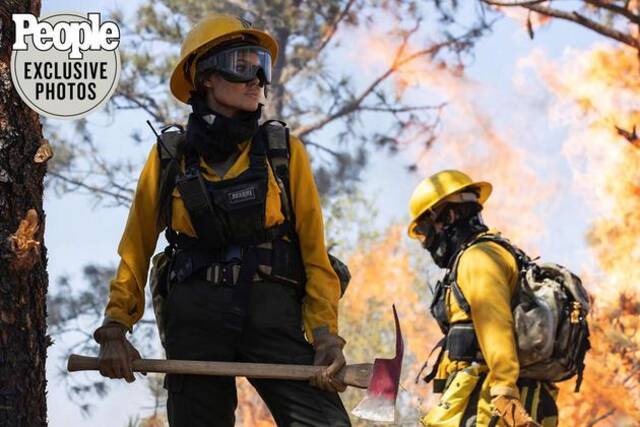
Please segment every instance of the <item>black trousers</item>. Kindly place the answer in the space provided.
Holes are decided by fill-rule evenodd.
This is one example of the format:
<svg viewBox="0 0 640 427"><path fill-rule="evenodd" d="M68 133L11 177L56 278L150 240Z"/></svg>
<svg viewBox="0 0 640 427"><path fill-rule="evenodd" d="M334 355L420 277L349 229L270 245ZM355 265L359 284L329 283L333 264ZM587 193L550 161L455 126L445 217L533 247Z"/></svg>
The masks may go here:
<svg viewBox="0 0 640 427"><path fill-rule="evenodd" d="M225 312L231 301L233 289L214 286L203 280L194 277L171 287L166 302L166 349L168 358L186 360L251 362L258 363L313 364L313 347L305 340L301 327L301 305L292 287L270 282L254 282L251 286L247 312L241 332L224 327ZM166 374L165 387L168 391L167 411L170 427L234 426L237 401L235 378L230 377ZM337 393L329 393L313 387L305 381L251 379L250 382L265 402L278 426L350 426L348 415Z"/></svg>

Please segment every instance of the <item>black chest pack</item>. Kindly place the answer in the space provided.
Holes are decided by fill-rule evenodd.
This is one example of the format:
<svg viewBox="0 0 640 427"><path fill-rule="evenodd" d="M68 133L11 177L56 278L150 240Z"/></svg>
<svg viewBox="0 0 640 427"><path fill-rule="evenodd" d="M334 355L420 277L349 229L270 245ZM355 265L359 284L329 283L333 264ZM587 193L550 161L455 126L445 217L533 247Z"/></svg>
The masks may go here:
<svg viewBox="0 0 640 427"><path fill-rule="evenodd" d="M430 310L445 337L435 346L442 348L437 361L430 374L424 378L426 382L432 381L437 373L437 368L446 349L450 361L484 362L472 321L450 323L448 315L448 299L452 295L460 309L470 316L471 308L457 282L457 268L464 250L479 242L494 242L506 249L515 259L519 270L515 293L511 303L514 325L514 330L520 366L520 378L544 381L558 382L577 376L576 391L579 390L583 375L585 356L590 347L587 317L589 309L589 297L579 278L564 267L551 263L538 263L501 236L494 234L483 234L462 247L454 258L446 275L436 286ZM441 389L444 383L438 380L433 384L436 390Z"/></svg>
<svg viewBox="0 0 640 427"><path fill-rule="evenodd" d="M249 153L249 167L237 177L213 182L204 178L200 169L200 158L196 152L185 150L185 133L182 127L174 125L163 128L157 143L161 165L160 190L160 207L163 211L164 221L168 225L165 233L169 246L154 258L153 264L157 271L151 275L152 293L160 302L154 306L162 337L161 313L162 307L161 301L166 295L168 285L181 282L194 275L217 285L233 288L233 302L228 309L234 314L228 324L238 329L244 314L250 281L265 279L296 287L300 298L304 298L306 277L297 234L295 230L295 212L291 203L289 166L290 154L289 130L283 122L269 121L263 124L252 140ZM264 226L269 177L270 167L280 190L282 212L285 219L284 223L268 228ZM178 190L197 236L194 238L171 229L172 209L171 194L174 188ZM329 261L339 277L342 295L350 279L348 267L329 253ZM184 174L179 164L184 157Z"/></svg>

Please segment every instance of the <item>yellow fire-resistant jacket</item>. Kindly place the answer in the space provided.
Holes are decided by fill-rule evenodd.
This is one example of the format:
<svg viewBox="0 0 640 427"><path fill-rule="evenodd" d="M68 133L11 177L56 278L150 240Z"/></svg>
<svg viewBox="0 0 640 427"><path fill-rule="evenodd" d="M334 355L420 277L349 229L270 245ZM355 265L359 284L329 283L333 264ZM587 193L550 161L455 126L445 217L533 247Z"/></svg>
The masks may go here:
<svg viewBox="0 0 640 427"><path fill-rule="evenodd" d="M305 148L298 138L290 136L290 192L296 220L295 228L299 238L303 260L307 277L305 302L303 308L303 319L309 340L313 339L311 332L316 328L326 326L331 333L337 333L337 311L340 289L338 277L330 265L324 242L324 228L320 201ZM159 204L160 161L157 148L153 146L140 176L123 235L117 250L121 258L115 278L111 279L109 301L106 308L106 319L118 321L130 328L142 317L145 304L144 288L146 283L150 259L155 248L158 235L166 226L157 223L156 217ZM280 191L270 167L264 227L270 227L284 222L281 206ZM249 167L250 141L241 145L241 152L237 160L221 179L201 158L199 163L204 170L203 177L211 181L235 178ZM172 229L195 238L195 233L188 214L178 191L174 189L172 203Z"/></svg>
<svg viewBox="0 0 640 427"><path fill-rule="evenodd" d="M528 410L535 419L540 405L540 394L543 386L554 400L558 390L553 385L537 383L533 387L517 387L516 383L519 376L519 364L515 339L511 303L517 283L518 270L516 261L509 251L496 243L484 241L467 248L460 258L457 271L457 282L470 307L470 316L460 308L450 289L446 293L445 300L450 323L473 321L473 325L485 363L481 364L450 360L445 352L435 379L450 380L438 405L430 409L422 421L424 426L455 427L461 425L470 397L482 374L487 374L481 386L476 412L476 426L489 426L493 409L490 399L499 395L519 397L523 403L529 402ZM537 420L545 427L557 426L557 417L544 416ZM556 403L546 402L554 407ZM498 426L504 425L501 421Z"/></svg>

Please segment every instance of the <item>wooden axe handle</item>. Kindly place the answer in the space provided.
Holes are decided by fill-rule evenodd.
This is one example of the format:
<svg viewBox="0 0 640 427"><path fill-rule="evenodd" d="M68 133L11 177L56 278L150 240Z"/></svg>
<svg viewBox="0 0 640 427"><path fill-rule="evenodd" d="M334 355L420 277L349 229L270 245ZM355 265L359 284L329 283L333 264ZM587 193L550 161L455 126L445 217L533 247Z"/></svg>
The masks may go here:
<svg viewBox="0 0 640 427"><path fill-rule="evenodd" d="M133 361L133 371L140 372L152 372L178 374L212 375L217 376L241 376L251 378L283 379L294 380L308 380L314 375L326 367L323 366L273 364L226 362L196 361L151 359L138 359ZM373 364L360 364L348 365L339 371L336 377L343 381L346 385L361 388L368 388ZM97 358L73 354L69 357L67 368L69 372L92 370L99 370Z"/></svg>

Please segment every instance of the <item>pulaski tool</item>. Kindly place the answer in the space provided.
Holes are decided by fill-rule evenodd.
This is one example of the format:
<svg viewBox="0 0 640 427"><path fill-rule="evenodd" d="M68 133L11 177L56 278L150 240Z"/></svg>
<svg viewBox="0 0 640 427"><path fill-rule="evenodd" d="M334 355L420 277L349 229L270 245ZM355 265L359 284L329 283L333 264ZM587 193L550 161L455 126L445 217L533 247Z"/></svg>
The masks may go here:
<svg viewBox="0 0 640 427"><path fill-rule="evenodd" d="M404 348L398 316L394 305L393 309L396 333L396 353L393 359L375 359L373 364L367 363L348 365L339 371L336 377L349 386L367 389L366 397L351 411L358 417L374 421L393 422L395 414L395 403L398 391ZM240 376L252 378L299 380L307 380L327 367L321 366L225 362L152 359L139 359L132 362L133 372L156 372L161 373L222 376ZM93 370L99 370L97 358L73 354L69 357L67 368L69 372Z"/></svg>

